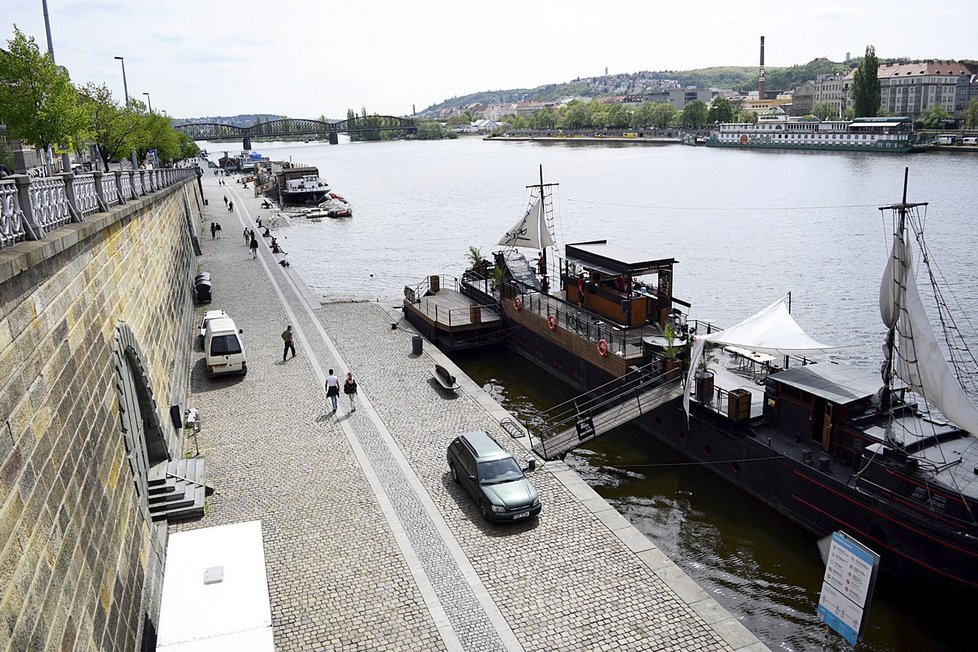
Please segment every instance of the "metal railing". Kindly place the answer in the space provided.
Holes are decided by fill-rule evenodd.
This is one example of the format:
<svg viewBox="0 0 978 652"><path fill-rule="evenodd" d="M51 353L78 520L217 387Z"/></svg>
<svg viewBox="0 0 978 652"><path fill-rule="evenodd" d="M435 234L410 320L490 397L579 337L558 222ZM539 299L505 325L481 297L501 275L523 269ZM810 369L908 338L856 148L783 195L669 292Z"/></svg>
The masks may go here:
<svg viewBox="0 0 978 652"><path fill-rule="evenodd" d="M27 175L16 175L0 180L0 250L26 240L41 240L52 230L72 222L82 222L87 217L99 212L105 212L138 196L134 190L139 187L141 195L198 177L197 168L98 172L84 175L62 173L52 177L32 178Z"/></svg>
<svg viewBox="0 0 978 652"><path fill-rule="evenodd" d="M436 323L446 324L450 327L454 325L466 325L478 322L472 320L471 312L474 307L480 310L490 310L495 314L498 307L494 304L476 304L460 308L447 309L423 300L433 288L431 281L434 277L438 277L438 289L451 289L460 293L459 278L442 275L434 275L425 278L413 288L415 300L416 309L428 316L433 318Z"/></svg>
<svg viewBox="0 0 978 652"><path fill-rule="evenodd" d="M610 323L606 317L583 308L576 307L569 303L534 291L523 290L518 295L522 303L521 310L527 310L547 320L552 316L556 319L556 328L563 328L596 345L602 340L606 342L609 354L617 355L625 358L642 356L642 349L639 345L635 351L628 351L627 346L628 341L627 328L621 325Z"/></svg>

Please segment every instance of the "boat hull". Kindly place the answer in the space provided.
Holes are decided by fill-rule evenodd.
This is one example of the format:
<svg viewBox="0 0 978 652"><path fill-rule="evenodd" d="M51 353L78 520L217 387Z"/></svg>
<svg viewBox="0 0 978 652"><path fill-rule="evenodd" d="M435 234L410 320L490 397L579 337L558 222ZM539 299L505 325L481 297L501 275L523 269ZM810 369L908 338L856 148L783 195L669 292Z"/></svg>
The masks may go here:
<svg viewBox="0 0 978 652"><path fill-rule="evenodd" d="M282 198L285 203L296 205L304 205L317 204L324 201L329 192L328 188L321 191L310 191L296 192L282 191Z"/></svg>
<svg viewBox="0 0 978 652"><path fill-rule="evenodd" d="M743 144L736 142L723 142L713 139L707 139L704 144L708 147L720 147L741 149L790 150L852 152L889 153L898 154L925 151L922 147L900 143L892 143L888 146L881 143L876 143L872 145L861 145L809 144L799 143L795 144L779 143L750 142Z"/></svg>

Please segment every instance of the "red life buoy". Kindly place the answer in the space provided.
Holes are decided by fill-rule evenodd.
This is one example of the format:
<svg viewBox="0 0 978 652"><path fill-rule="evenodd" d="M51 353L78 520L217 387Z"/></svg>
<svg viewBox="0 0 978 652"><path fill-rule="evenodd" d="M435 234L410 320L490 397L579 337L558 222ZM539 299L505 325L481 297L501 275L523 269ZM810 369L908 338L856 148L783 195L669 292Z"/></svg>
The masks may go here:
<svg viewBox="0 0 978 652"><path fill-rule="evenodd" d="M600 356L603 357L607 356L608 352L608 344L606 340L602 338L598 341L597 346L597 350Z"/></svg>
<svg viewBox="0 0 978 652"><path fill-rule="evenodd" d="M548 321L548 325L551 331L555 330L557 326L557 320L555 315L550 315L547 320Z"/></svg>
<svg viewBox="0 0 978 652"><path fill-rule="evenodd" d="M521 297L517 296L514 300L514 306L517 311L520 311L522 308L522 301Z"/></svg>

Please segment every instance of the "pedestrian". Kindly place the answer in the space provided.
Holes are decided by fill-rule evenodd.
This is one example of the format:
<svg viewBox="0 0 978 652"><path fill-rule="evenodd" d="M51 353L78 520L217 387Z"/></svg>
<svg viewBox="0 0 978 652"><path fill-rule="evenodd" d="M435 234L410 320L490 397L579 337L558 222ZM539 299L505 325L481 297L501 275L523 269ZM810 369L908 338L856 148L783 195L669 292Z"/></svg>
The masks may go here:
<svg viewBox="0 0 978 652"><path fill-rule="evenodd" d="M250 244L251 237L248 228L244 228L243 233L244 241L246 245L247 246L251 245Z"/></svg>
<svg viewBox="0 0 978 652"><path fill-rule="evenodd" d="M260 216L256 218L256 223L259 228L263 227L262 226L261 216L260 218Z"/></svg>
<svg viewBox="0 0 978 652"><path fill-rule="evenodd" d="M293 359L296 354L293 339L293 333L291 325L288 325L285 331L280 335L284 341L283 362L286 360L287 353L291 351Z"/></svg>
<svg viewBox="0 0 978 652"><path fill-rule="evenodd" d="M253 255L254 260L257 256L258 243L256 239L253 234L250 243L250 248Z"/></svg>
<svg viewBox="0 0 978 652"><path fill-rule="evenodd" d="M326 396L330 401L333 413L337 412L337 404L339 392L339 380L334 374L333 369L329 369L325 384Z"/></svg>
<svg viewBox="0 0 978 652"><path fill-rule="evenodd" d="M350 412L356 412L355 401L357 390L357 384L352 375L352 372L348 372L344 384L343 391L348 396L350 403Z"/></svg>
<svg viewBox="0 0 978 652"><path fill-rule="evenodd" d="M220 223L216 223L215 228L215 229L217 235L217 239L221 239L221 234L222 228Z"/></svg>
<svg viewBox="0 0 978 652"><path fill-rule="evenodd" d="M227 206L229 202L229 201L226 195L223 196L224 204Z"/></svg>
<svg viewBox="0 0 978 652"><path fill-rule="evenodd" d="M228 210L229 212L233 212L233 202L229 201L228 204Z"/></svg>
<svg viewBox="0 0 978 652"><path fill-rule="evenodd" d="M210 230L213 240L215 237L216 231L216 227L214 222L212 221L210 224Z"/></svg>

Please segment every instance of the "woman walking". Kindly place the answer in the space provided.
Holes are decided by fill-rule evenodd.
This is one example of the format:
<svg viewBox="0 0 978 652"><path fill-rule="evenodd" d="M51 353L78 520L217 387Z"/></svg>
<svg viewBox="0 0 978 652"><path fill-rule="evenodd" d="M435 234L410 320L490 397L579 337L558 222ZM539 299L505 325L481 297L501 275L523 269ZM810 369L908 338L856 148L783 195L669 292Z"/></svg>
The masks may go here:
<svg viewBox="0 0 978 652"><path fill-rule="evenodd" d="M348 396L350 403L350 412L356 412L355 401L357 390L357 384L352 375L352 372L348 372L345 379L343 391Z"/></svg>

